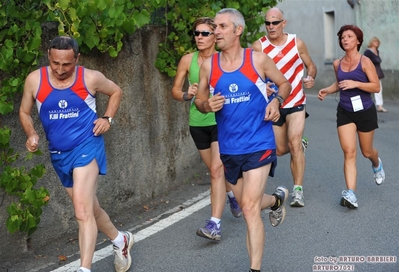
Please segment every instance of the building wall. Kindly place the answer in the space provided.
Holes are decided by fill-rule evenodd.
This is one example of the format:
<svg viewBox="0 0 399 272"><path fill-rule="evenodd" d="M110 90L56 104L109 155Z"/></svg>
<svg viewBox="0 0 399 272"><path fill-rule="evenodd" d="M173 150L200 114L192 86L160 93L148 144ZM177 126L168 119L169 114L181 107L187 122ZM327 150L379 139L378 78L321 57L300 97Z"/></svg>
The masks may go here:
<svg viewBox="0 0 399 272"><path fill-rule="evenodd" d="M381 40L380 53L382 60L381 66L384 71L386 76L383 80L384 99L399 99L399 35L398 26L399 2L396 0L379 0L379 1L367 0L284 0L276 6L282 9L287 20L285 32L294 33L306 43L310 55L317 66L318 72L315 87L307 92L317 92L320 88L330 85L335 78L331 60L326 53L326 48L333 46L332 53L335 59L343 56L344 52L339 46L336 34L341 26L348 24L354 24L360 27L364 34L364 41L360 52L363 53L370 38L376 36ZM334 24L331 30L327 21L328 15L334 14ZM331 45L330 41L335 39L335 43ZM353 2L353 9L348 2Z"/></svg>

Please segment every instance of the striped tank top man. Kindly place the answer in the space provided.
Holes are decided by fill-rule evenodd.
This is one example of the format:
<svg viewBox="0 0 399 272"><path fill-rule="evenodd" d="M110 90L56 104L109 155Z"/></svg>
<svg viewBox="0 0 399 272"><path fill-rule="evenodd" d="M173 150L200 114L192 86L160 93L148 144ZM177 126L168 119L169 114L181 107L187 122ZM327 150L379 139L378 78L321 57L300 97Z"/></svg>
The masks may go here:
<svg viewBox="0 0 399 272"><path fill-rule="evenodd" d="M304 75L304 71L305 67L303 62L299 54L297 47L296 34L288 34L287 40L285 44L280 46L272 45L265 35L259 39L262 46L262 51L272 58L276 65L279 70L281 71L292 86L292 90L288 98L284 101L283 108L291 108L305 104L306 104L306 98L305 94L303 90L302 79Z"/></svg>

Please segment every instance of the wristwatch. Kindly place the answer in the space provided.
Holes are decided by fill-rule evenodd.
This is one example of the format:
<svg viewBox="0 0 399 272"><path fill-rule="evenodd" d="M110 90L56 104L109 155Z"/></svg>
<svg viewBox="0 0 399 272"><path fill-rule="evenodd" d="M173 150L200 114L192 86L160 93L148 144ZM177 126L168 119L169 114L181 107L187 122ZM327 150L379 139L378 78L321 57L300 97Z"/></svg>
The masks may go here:
<svg viewBox="0 0 399 272"><path fill-rule="evenodd" d="M114 123L114 121L112 117L106 116L101 117L104 119L107 119L109 123L109 124L111 127Z"/></svg>
<svg viewBox="0 0 399 272"><path fill-rule="evenodd" d="M192 101L190 100L192 99L187 97L188 93L189 92L184 92L183 96L183 100L186 101Z"/></svg>
<svg viewBox="0 0 399 272"><path fill-rule="evenodd" d="M284 100L280 95L276 95L275 97L279 102L280 107L283 105L284 101Z"/></svg>

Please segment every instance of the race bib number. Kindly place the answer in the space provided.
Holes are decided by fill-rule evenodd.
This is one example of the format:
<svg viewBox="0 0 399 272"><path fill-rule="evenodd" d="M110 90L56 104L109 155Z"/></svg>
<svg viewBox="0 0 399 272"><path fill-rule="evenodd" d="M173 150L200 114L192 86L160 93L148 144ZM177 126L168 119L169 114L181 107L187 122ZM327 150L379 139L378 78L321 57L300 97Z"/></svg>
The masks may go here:
<svg viewBox="0 0 399 272"><path fill-rule="evenodd" d="M354 113L355 112L356 112L364 109L360 95L356 95L358 96L351 97L351 101Z"/></svg>

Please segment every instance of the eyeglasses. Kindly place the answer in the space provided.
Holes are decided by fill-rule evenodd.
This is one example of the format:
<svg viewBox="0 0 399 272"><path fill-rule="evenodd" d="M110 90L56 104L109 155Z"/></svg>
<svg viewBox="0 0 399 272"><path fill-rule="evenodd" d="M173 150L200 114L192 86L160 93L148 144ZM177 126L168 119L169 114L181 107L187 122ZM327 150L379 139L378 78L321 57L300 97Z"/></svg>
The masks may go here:
<svg viewBox="0 0 399 272"><path fill-rule="evenodd" d="M285 20L282 20L278 21L269 22L271 21L265 21L266 26L270 26L270 24L271 24L275 26L280 24L280 23L284 21Z"/></svg>
<svg viewBox="0 0 399 272"><path fill-rule="evenodd" d="M207 31L194 31L194 34L197 38L200 34L204 37L207 37L215 33Z"/></svg>

